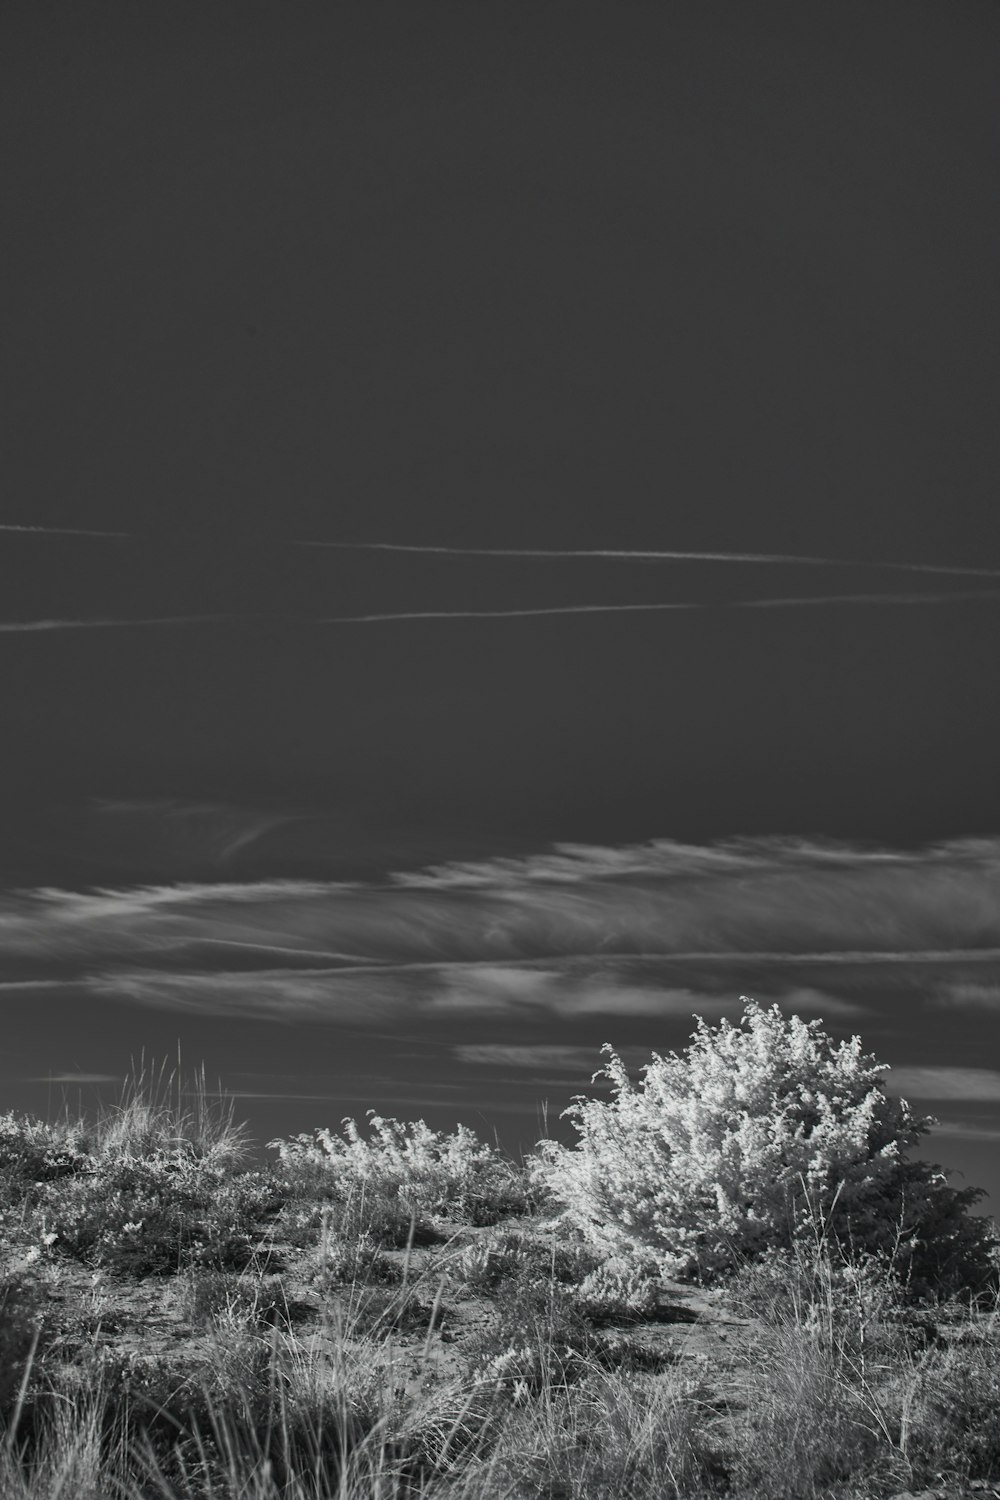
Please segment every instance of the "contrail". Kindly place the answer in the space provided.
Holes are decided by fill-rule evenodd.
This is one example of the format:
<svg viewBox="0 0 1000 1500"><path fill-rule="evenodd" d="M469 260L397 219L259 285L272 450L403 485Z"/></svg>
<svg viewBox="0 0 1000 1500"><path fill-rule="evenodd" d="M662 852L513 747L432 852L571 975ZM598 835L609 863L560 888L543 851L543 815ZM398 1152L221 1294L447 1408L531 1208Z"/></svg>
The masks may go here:
<svg viewBox="0 0 1000 1500"><path fill-rule="evenodd" d="M809 555L766 554L723 551L596 549L554 549L465 547L367 542L295 540L290 545L315 548L455 556L568 559L600 559L634 561L701 561L727 563L772 564L793 564L813 566L865 568L962 576L1000 577L1000 568L984 568L916 563L865 561Z"/></svg>
<svg viewBox="0 0 1000 1500"><path fill-rule="evenodd" d="M0 523L0 531L5 532L32 534L50 536L81 536L107 538L123 538L128 536L126 532L91 529L55 527L35 525L8 523Z"/></svg>
<svg viewBox="0 0 1000 1500"><path fill-rule="evenodd" d="M228 621L242 617L225 614L207 614L169 617L73 619L45 619L22 621L0 621L0 633L32 633L67 630L183 626L202 623Z"/></svg>
<svg viewBox="0 0 1000 1500"><path fill-rule="evenodd" d="M184 947L206 944L231 948L241 948L268 953L283 954L307 958L320 958L338 960L349 964L353 967L365 967L372 963L378 963L378 960L368 960L362 955L331 950L309 949L271 943L253 942L235 939L217 938L193 935L189 938L172 940L171 946Z"/></svg>
<svg viewBox="0 0 1000 1500"><path fill-rule="evenodd" d="M600 604L502 610L438 611L415 611L395 613L381 613L343 617L325 617L318 620L317 624L362 623L415 619L499 618L595 613L678 610L702 610L713 607L700 603L669 602L644 604Z"/></svg>
<svg viewBox="0 0 1000 1500"><path fill-rule="evenodd" d="M1000 598L1000 590L974 590L947 593L909 594L887 594L883 593L801 597L783 597L736 601L723 607L743 608L764 607L797 607L815 605L848 604L893 604L897 605L938 604L976 600Z"/></svg>
<svg viewBox="0 0 1000 1500"><path fill-rule="evenodd" d="M749 608L785 608L824 605L896 605L944 604L986 599L1000 599L1000 589L936 594L858 594L810 597L787 597L714 602L680 602L616 604L596 604L500 610L412 611L320 618L316 624L350 624L432 619L521 618L525 617L624 612L707 611Z"/></svg>

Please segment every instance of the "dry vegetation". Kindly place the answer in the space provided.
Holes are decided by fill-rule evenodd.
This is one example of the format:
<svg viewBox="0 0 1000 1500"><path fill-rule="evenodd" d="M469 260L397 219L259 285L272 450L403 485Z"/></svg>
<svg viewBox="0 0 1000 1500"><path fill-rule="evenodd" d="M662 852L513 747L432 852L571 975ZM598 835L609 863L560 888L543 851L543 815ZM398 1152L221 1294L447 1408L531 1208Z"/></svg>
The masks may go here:
<svg viewBox="0 0 1000 1500"><path fill-rule="evenodd" d="M449 1137L389 1120L275 1144L267 1169L246 1167L245 1141L228 1111L211 1108L204 1082L190 1095L165 1076L137 1078L117 1110L92 1125L0 1118L0 1190L5 1208L0 1283L0 1494L13 1500L377 1500L486 1500L680 1500L892 1496L900 1493L987 1494L1000 1470L1000 1336L994 1275L978 1287L914 1290L889 1254L855 1254L831 1228L836 1215L817 1213L784 1246L756 1247L710 1277L674 1279L647 1246L608 1248L568 1219L551 1184L461 1131Z"/></svg>

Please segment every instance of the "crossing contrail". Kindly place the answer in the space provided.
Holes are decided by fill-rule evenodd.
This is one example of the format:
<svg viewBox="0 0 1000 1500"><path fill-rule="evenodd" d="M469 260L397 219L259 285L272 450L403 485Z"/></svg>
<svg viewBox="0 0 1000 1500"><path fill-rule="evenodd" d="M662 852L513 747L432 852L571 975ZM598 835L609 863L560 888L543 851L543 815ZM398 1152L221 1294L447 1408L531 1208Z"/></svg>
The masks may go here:
<svg viewBox="0 0 1000 1500"><path fill-rule="evenodd" d="M1000 577L1000 568L967 567L938 564L874 561L791 554L675 550L494 548L366 542L295 540L290 545L312 548L452 556L514 558L593 559L632 561L696 561L757 564L789 564L831 567L873 568L884 570L960 576Z"/></svg>
<svg viewBox="0 0 1000 1500"><path fill-rule="evenodd" d="M0 523L0 532L32 534L46 536L79 536L109 538L123 538L128 536L126 532L79 528L56 527L9 523Z"/></svg>
<svg viewBox="0 0 1000 1500"><path fill-rule="evenodd" d="M1000 599L1000 589L935 594L862 594L721 601L717 603L687 602L596 604L490 610L420 611L391 612L320 618L316 624L355 624L411 620L516 618L563 615L631 612L708 611L750 608L781 608L847 605L935 605L987 599Z"/></svg>

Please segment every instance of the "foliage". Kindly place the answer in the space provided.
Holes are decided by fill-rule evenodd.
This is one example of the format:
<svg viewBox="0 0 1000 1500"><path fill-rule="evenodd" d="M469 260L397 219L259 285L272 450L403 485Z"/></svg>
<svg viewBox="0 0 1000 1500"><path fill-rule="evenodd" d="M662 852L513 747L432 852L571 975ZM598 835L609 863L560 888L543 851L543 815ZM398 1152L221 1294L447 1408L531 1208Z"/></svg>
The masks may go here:
<svg viewBox="0 0 1000 1500"><path fill-rule="evenodd" d="M260 1327L287 1326L291 1321L295 1305L290 1307L280 1279L274 1276L256 1277L250 1274L192 1266L178 1281L177 1288L179 1306L183 1316L195 1328L215 1327L220 1330L235 1330Z"/></svg>
<svg viewBox="0 0 1000 1500"><path fill-rule="evenodd" d="M315 1276L322 1287L353 1284L358 1282L392 1284L402 1279L402 1269L387 1256L381 1244L371 1234L362 1234L351 1237L323 1234L315 1254Z"/></svg>
<svg viewBox="0 0 1000 1500"><path fill-rule="evenodd" d="M512 1280L502 1283L494 1293L489 1320L467 1341L465 1352L476 1381L505 1390L517 1398L553 1382L562 1383L579 1377L592 1363L598 1346L592 1329L570 1289L551 1278L543 1278L529 1267Z"/></svg>
<svg viewBox="0 0 1000 1500"><path fill-rule="evenodd" d="M882 1089L883 1066L862 1052L859 1037L836 1045L816 1021L784 1020L777 1006L765 1010L747 999L739 1027L724 1021L714 1031L701 1019L686 1055L653 1056L638 1087L633 1085L621 1060L609 1046L606 1073L614 1092L610 1102L580 1097L567 1111L581 1137L574 1149L543 1141L534 1164L535 1177L563 1204L564 1218L609 1250L655 1252L664 1274L708 1277L748 1256L810 1234L818 1214L830 1233L865 1253L891 1253L903 1274L915 1273L927 1292L973 1286L987 1275L991 1239L982 1221L967 1217L967 1210L981 1195L975 1190L951 1190L940 1170L904 1157L932 1124Z"/></svg>
<svg viewBox="0 0 1000 1500"><path fill-rule="evenodd" d="M0 1176L7 1184L9 1197L22 1197L35 1183L54 1179L80 1170L87 1157L88 1143L87 1133L81 1124L67 1121L53 1124L29 1117L8 1113L0 1116Z"/></svg>
<svg viewBox="0 0 1000 1500"><path fill-rule="evenodd" d="M129 1275L168 1274L190 1266L241 1269L252 1260L254 1221L272 1204L272 1188L262 1173L231 1174L183 1151L158 1151L146 1157L110 1157L91 1162L83 1172L48 1185L41 1204L53 1249L89 1264Z"/></svg>
<svg viewBox="0 0 1000 1500"><path fill-rule="evenodd" d="M909 1381L895 1377L896 1429L905 1443L908 1462L922 1473L949 1473L964 1481L989 1479L1000 1471L1000 1335L994 1314L983 1328L968 1324L949 1341L926 1350L920 1359L912 1362Z"/></svg>
<svg viewBox="0 0 1000 1500"><path fill-rule="evenodd" d="M470 1290L492 1291L504 1282L512 1280L528 1266L539 1261L537 1242L523 1233L510 1229L497 1229L466 1244L450 1261L448 1267L450 1277Z"/></svg>
<svg viewBox="0 0 1000 1500"><path fill-rule="evenodd" d="M461 1124L451 1135L432 1131L423 1121L403 1122L368 1112L369 1136L364 1137L354 1119L344 1120L343 1139L325 1129L268 1144L279 1152L280 1169L291 1189L305 1192L325 1189L344 1202L363 1193L398 1200L406 1217L436 1215L484 1225L525 1209L527 1201L523 1174L497 1150L479 1140L473 1131Z"/></svg>
<svg viewBox="0 0 1000 1500"><path fill-rule="evenodd" d="M628 1323L654 1317L660 1302L660 1284L650 1265L634 1258L614 1256L602 1261L579 1283L576 1293L577 1306L592 1323Z"/></svg>
<svg viewBox="0 0 1000 1500"><path fill-rule="evenodd" d="M716 1460L709 1428L713 1412L699 1388L676 1372L654 1377L588 1367L576 1383L543 1385L533 1398L513 1408L487 1462L479 1465L481 1480L464 1492L470 1500L484 1500L488 1496L510 1496L522 1500L676 1500L706 1500L727 1491L726 1476Z"/></svg>
<svg viewBox="0 0 1000 1500"><path fill-rule="evenodd" d="M755 1319L732 1474L740 1490L796 1500L847 1482L867 1493L885 1489L914 1491L985 1480L1000 1467L1000 1333L995 1311L985 1314L968 1303L937 1304L931 1312L914 1310L890 1264L871 1257L852 1261L836 1243L826 1240L809 1247L800 1243L745 1263L724 1285L725 1305Z"/></svg>
<svg viewBox="0 0 1000 1500"><path fill-rule="evenodd" d="M0 1281L0 1411L6 1412L18 1394L26 1370L39 1347L44 1331L44 1296L38 1284L26 1276L13 1274Z"/></svg>
<svg viewBox="0 0 1000 1500"><path fill-rule="evenodd" d="M545 1282L550 1280L577 1290L603 1262L604 1256L578 1239L568 1239L523 1228L509 1226L493 1228L468 1243L457 1253L450 1256L447 1263L449 1277L470 1289L491 1292L509 1282Z"/></svg>

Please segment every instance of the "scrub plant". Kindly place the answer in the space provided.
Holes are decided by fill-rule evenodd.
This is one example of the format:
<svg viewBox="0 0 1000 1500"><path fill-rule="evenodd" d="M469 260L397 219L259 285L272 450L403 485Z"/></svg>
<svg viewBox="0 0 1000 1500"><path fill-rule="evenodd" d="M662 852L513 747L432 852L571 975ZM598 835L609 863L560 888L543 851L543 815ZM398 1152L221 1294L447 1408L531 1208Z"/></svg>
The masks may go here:
<svg viewBox="0 0 1000 1500"><path fill-rule="evenodd" d="M335 1136L328 1128L268 1144L279 1153L279 1171L289 1189L302 1195L323 1192L345 1205L354 1204L357 1218L363 1220L365 1203L396 1203L400 1223L437 1216L484 1226L526 1209L528 1202L525 1175L499 1151L478 1139L473 1131L461 1124L453 1134L432 1131L423 1121L403 1122L368 1111L368 1135L364 1136L355 1119L344 1119L342 1136Z"/></svg>
<svg viewBox="0 0 1000 1500"><path fill-rule="evenodd" d="M8 1113L0 1116L0 1189L7 1201L22 1197L33 1184L68 1175L80 1169L88 1154L89 1142L85 1127L79 1122L66 1121L51 1123L25 1116Z"/></svg>
<svg viewBox="0 0 1000 1500"><path fill-rule="evenodd" d="M0 1118L0 1188L8 1210L9 1238L44 1245L46 1253L67 1254L91 1266L136 1276L173 1272L187 1265L239 1269L252 1259L255 1223L275 1202L274 1187L265 1173L238 1170L248 1148L245 1128L234 1121L234 1105L209 1090L203 1066L186 1085L177 1070L154 1070L143 1061L132 1070L117 1104L100 1112L93 1123L64 1121L56 1125L11 1115Z"/></svg>
<svg viewBox="0 0 1000 1500"><path fill-rule="evenodd" d="M72 1176L47 1185L41 1204L48 1226L48 1240L55 1254L66 1253L86 1264L129 1275L169 1274L191 1266L240 1270L253 1260L256 1222L273 1200L273 1190L262 1174L231 1175L223 1169L192 1157L185 1151L157 1151L145 1157L101 1156Z"/></svg>
<svg viewBox="0 0 1000 1500"><path fill-rule="evenodd" d="M724 1021L714 1030L701 1019L686 1054L654 1055L636 1086L610 1046L604 1074L613 1085L611 1101L579 1097L567 1112L581 1138L573 1148L544 1140L534 1161L534 1176L562 1205L562 1218L609 1251L656 1255L662 1274L708 1279L750 1255L808 1236L813 1213L829 1211L828 1232L866 1254L889 1254L914 1295L935 1296L977 1289L996 1275L991 1256L995 1241L985 1221L967 1212L983 1194L977 1189L952 1189L940 1169L906 1157L934 1122L916 1115L906 1101L888 1096L881 1083L884 1066L862 1051L859 1037L835 1045L819 1021L785 1020L777 1006L765 1010L747 998L739 1026Z"/></svg>

